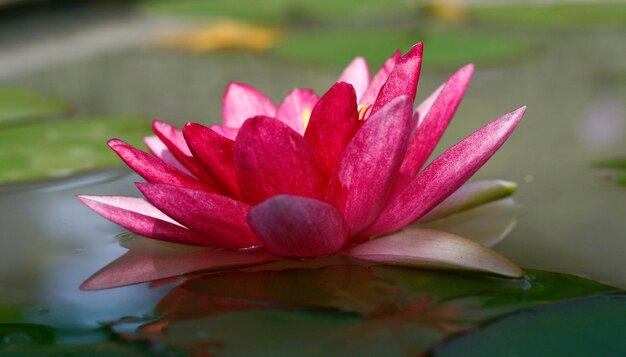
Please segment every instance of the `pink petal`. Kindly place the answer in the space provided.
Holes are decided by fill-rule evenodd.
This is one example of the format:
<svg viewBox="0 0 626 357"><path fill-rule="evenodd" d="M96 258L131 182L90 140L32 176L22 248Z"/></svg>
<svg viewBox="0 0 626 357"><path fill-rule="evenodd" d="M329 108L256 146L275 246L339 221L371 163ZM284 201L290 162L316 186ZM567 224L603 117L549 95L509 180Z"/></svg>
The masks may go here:
<svg viewBox="0 0 626 357"><path fill-rule="evenodd" d="M241 83L234 82L229 84L225 92L223 100L223 122L224 126L232 128L239 128L246 119L259 115L272 116L276 115L276 106L268 97L256 89L248 85Z"/></svg>
<svg viewBox="0 0 626 357"><path fill-rule="evenodd" d="M269 251L280 256L296 258L312 258L330 254L338 251L346 241L348 231L342 216L335 208L328 204L311 198L283 195L279 195L267 200L251 209L248 218L249 225L262 242L265 248Z"/></svg>
<svg viewBox="0 0 626 357"><path fill-rule="evenodd" d="M428 229L408 229L380 238L369 241L351 249L346 255L359 259L383 264L440 269L466 270L484 273L490 273L507 277L520 278L524 276L524 272L516 265L498 253L471 240L445 232Z"/></svg>
<svg viewBox="0 0 626 357"><path fill-rule="evenodd" d="M81 286L80 290L100 290L179 276L185 274L202 271L217 271L257 265L279 260L279 258L263 250L244 251L215 250L210 248L198 249L182 249L174 245L157 244L149 244L153 242L140 242L144 247L134 248L87 279Z"/></svg>
<svg viewBox="0 0 626 357"><path fill-rule="evenodd" d="M188 145L194 156L204 168L217 182L227 192L234 197L240 197L238 182L233 159L233 152L234 142L211 129L196 123L189 123L185 125L183 133Z"/></svg>
<svg viewBox="0 0 626 357"><path fill-rule="evenodd" d="M338 80L340 82L345 82L351 84L356 92L357 102L360 102L362 96L363 96L369 85L370 79L370 73L368 65L366 61L363 57L359 56L354 59L344 70Z"/></svg>
<svg viewBox="0 0 626 357"><path fill-rule="evenodd" d="M392 100L401 95L407 95L412 103L414 101L422 63L423 44L420 42L412 47L398 62L389 76L387 80L381 88L370 112L372 115Z"/></svg>
<svg viewBox="0 0 626 357"><path fill-rule="evenodd" d="M191 245L210 245L210 241L198 233L189 230L170 218L146 201L140 198L113 196L77 196L79 200L103 217L135 233L148 237L170 242Z"/></svg>
<svg viewBox="0 0 626 357"><path fill-rule="evenodd" d="M360 126L358 115L355 92L350 84L342 82L338 82L325 94L321 97L317 104L313 109L307 130L304 135L304 139L316 152L320 160L325 171L329 174L334 167L338 159Z"/></svg>
<svg viewBox="0 0 626 357"><path fill-rule="evenodd" d="M396 64L401 58L401 53L398 49L391 57L387 59L375 76L374 76L367 89L363 94L359 103L362 104L373 104L377 97L381 88L388 79L389 75L393 70L395 68Z"/></svg>
<svg viewBox="0 0 626 357"><path fill-rule="evenodd" d="M412 180L402 192L390 200L384 210L375 222L365 231L363 235L374 235L399 229L423 216L455 191L466 181L501 147L520 121L527 107L522 107L517 110L497 119L469 136L454 146L450 148L437 158Z"/></svg>
<svg viewBox="0 0 626 357"><path fill-rule="evenodd" d="M149 182L156 183L162 183L210 192L216 192L216 189L186 174L174 167L169 165L155 157L137 149L118 139L111 139L107 143L126 164L137 173Z"/></svg>
<svg viewBox="0 0 626 357"><path fill-rule="evenodd" d="M409 141L405 158L400 170L399 176L396 186L398 191L411 181L428 158L436 146L448 125L461 101L469 83L473 72L473 65L467 65L459 70L448 80L423 119L419 119L421 123Z"/></svg>
<svg viewBox="0 0 626 357"><path fill-rule="evenodd" d="M487 247L491 247L503 240L513 229L516 225L517 221L516 217L519 212L519 207L511 196L510 197L494 201L435 220L424 223L418 223L415 227L435 229L458 235L470 239Z"/></svg>
<svg viewBox="0 0 626 357"><path fill-rule="evenodd" d="M406 96L401 96L391 102L377 113L371 116L356 134L343 153L336 165L330 178L326 201L334 205L344 216L350 229L351 234L358 232L369 225L376 218L383 208L392 187L403 157L412 123L412 104Z"/></svg>
<svg viewBox="0 0 626 357"><path fill-rule="evenodd" d="M167 147L157 136L148 136L144 138L144 142L152 154L166 163L170 165L175 167L181 171L191 176L194 175L178 161Z"/></svg>
<svg viewBox="0 0 626 357"><path fill-rule="evenodd" d="M435 101L443 89L446 83L444 83L437 88L423 101L418 105L413 115L418 115L419 118L418 123L418 127L423 121L426 115L430 110Z"/></svg>
<svg viewBox="0 0 626 357"><path fill-rule="evenodd" d="M239 128L232 128L220 125L211 125L209 128L219 134L231 140L235 140L239 130Z"/></svg>
<svg viewBox="0 0 626 357"><path fill-rule="evenodd" d="M247 225L246 218L250 207L244 203L219 195L169 185L137 183L137 186L147 199L159 209L169 216L193 230L200 232L207 236L210 244L219 247L236 249L261 245Z"/></svg>
<svg viewBox="0 0 626 357"><path fill-rule="evenodd" d="M462 212L487 203L507 197L513 194L517 188L517 184L513 182L500 180L485 180L465 184L457 190L424 216L419 219L420 223L432 221L438 219Z"/></svg>
<svg viewBox="0 0 626 357"><path fill-rule="evenodd" d="M303 134L305 129L303 113L307 110L312 110L318 99L316 94L311 89L295 89L288 94L276 112L276 117L297 132Z"/></svg>
<svg viewBox="0 0 626 357"><path fill-rule="evenodd" d="M258 116L246 121L240 130L234 148L234 159L242 195L247 202L257 203L277 194L288 194L316 198L322 197L326 186L326 179L321 168L319 160L312 148L307 144L301 136L283 123L276 119Z"/></svg>
<svg viewBox="0 0 626 357"><path fill-rule="evenodd" d="M175 157L182 164L195 176L212 187L218 187L215 181L194 158L184 138L182 131L173 126L166 123L155 120L153 122L153 130L158 137Z"/></svg>

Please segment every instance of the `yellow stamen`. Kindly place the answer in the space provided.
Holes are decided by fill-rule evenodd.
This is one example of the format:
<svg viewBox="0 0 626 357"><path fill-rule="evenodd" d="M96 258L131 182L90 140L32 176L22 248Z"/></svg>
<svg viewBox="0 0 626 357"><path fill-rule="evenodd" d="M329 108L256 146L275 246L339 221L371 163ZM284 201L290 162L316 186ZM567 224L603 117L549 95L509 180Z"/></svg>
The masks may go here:
<svg viewBox="0 0 626 357"><path fill-rule="evenodd" d="M359 120L365 120L365 117L367 113L372 106L372 104L366 103L362 103L364 104L359 104L357 109L358 111L359 116Z"/></svg>
<svg viewBox="0 0 626 357"><path fill-rule="evenodd" d="M310 119L311 113L312 112L310 108L304 108L301 115L302 115L303 128L306 129L308 125Z"/></svg>

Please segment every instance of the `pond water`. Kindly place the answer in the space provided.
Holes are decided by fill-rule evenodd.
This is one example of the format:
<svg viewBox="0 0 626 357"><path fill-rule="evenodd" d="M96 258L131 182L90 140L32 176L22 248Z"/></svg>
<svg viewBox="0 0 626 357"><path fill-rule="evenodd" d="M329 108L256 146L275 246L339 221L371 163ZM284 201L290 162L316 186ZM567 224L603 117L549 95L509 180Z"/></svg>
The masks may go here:
<svg viewBox="0 0 626 357"><path fill-rule="evenodd" d="M539 47L532 55L502 65L478 68L466 97L439 147L439 152L496 117L522 105L528 105L527 114L515 134L478 174L475 178L499 178L519 182L516 200L522 204L516 228L496 249L524 268L571 273L626 289L626 271L623 267L626 254L626 189L604 180L592 167L593 161L626 154L626 37L621 31L561 31L544 33L536 29ZM0 305L27 305L28 322L69 329L96 328L102 322L132 316L150 319L155 304L171 290L171 284L149 288L146 284L105 291L83 292L77 288L90 275L125 252L116 238L124 230L94 214L75 199L76 194L138 195L133 183L140 179L124 169L112 169L61 180L0 186L0 228ZM11 77L2 83L44 91L68 99L79 114L144 114L160 117L179 124L189 121L208 123L219 121L222 90L230 80L249 82L278 100L295 86L314 88L319 94L338 77L338 70L278 61L269 55L250 55L238 53L195 55L163 52L149 49L131 49ZM426 58L417 98L422 98L446 79L452 71L430 71Z"/></svg>

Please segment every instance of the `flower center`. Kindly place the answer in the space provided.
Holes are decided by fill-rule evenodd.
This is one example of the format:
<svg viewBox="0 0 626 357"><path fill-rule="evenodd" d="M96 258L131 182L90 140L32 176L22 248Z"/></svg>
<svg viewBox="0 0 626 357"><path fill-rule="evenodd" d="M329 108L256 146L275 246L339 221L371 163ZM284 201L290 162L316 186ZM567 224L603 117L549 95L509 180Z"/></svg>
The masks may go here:
<svg viewBox="0 0 626 357"><path fill-rule="evenodd" d="M302 116L303 128L304 129L306 129L308 125L312 111L310 108L303 108L301 116Z"/></svg>
<svg viewBox="0 0 626 357"><path fill-rule="evenodd" d="M366 115L371 107L372 107L372 104L366 103L362 103L364 104L359 104L357 109L358 111L359 116L359 120L365 120Z"/></svg>

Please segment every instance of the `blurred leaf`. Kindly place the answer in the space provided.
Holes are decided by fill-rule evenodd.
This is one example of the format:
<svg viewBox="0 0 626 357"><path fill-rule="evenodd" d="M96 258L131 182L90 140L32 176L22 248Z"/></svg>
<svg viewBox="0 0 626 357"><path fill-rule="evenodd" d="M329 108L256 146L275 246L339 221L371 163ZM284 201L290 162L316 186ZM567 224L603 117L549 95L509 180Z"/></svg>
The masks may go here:
<svg viewBox="0 0 626 357"><path fill-rule="evenodd" d="M80 171L121 165L121 160L106 146L106 141L114 136L125 140L134 145L140 145L144 136L150 134L150 121L143 118L131 117L100 118L85 118L26 125L0 130L0 183L67 176Z"/></svg>
<svg viewBox="0 0 626 357"><path fill-rule="evenodd" d="M392 54L394 48L406 50L417 41L423 40L425 44L424 64L430 68L444 68L459 67L470 62L484 66L507 60L515 60L530 52L533 47L529 41L522 38L472 31L460 28L453 31L422 34L413 32L407 29L392 28L374 29L370 28L357 31L305 31L289 33L279 44L275 50L276 54L291 60L340 67L344 66L357 56L365 56L374 71Z"/></svg>
<svg viewBox="0 0 626 357"><path fill-rule="evenodd" d="M434 356L465 356L472 350L471 356L556 356L618 356L626 354L626 325L623 320L626 315L626 295L599 296L534 308L500 320L476 332L454 339L435 350Z"/></svg>
<svg viewBox="0 0 626 357"><path fill-rule="evenodd" d="M341 20L345 21L347 13L352 18L363 18L400 13L406 13L407 8L415 7L403 0L388 0L384 2L377 0L343 1L325 0L265 0L261 2L254 0L213 0L209 1L201 0L179 0L175 1L163 0L152 1L144 1L143 8L149 13L163 15L202 18L229 17L260 24L283 25L288 22L298 25L297 20L304 22L309 21Z"/></svg>
<svg viewBox="0 0 626 357"><path fill-rule="evenodd" d="M59 99L50 97L39 93L23 89L7 88L0 88L0 129L18 124L27 123L47 118L58 117L69 112L69 104L64 102Z"/></svg>
<svg viewBox="0 0 626 357"><path fill-rule="evenodd" d="M626 157L621 157L617 158L602 160L595 162L594 165L596 168L611 169L622 169L626 170Z"/></svg>
<svg viewBox="0 0 626 357"><path fill-rule="evenodd" d="M168 49L195 52L207 52L223 50L236 50L238 49L256 51L266 51L273 47L277 41L279 36L279 31L275 29L256 26L237 21L225 20L217 20L207 25L175 34L165 35L161 37L157 40L157 46Z"/></svg>
<svg viewBox="0 0 626 357"><path fill-rule="evenodd" d="M164 319L142 326L139 331L140 336L157 338L170 346L201 354L262 356L279 355L317 356L321 354L340 355L395 355L420 354L452 334L474 328L485 322L522 309L581 296L615 292L616 289L591 281L567 275L530 270L526 279L516 280L395 267L355 265L351 264L312 269L304 269L241 271L211 274L192 279L173 289L158 305L157 311Z"/></svg>
<svg viewBox="0 0 626 357"><path fill-rule="evenodd" d="M517 6L480 6L472 7L469 18L484 21L498 22L508 25L514 24L526 26L569 27L589 27L593 26L602 27L622 27L626 26L626 4L595 4L589 3L587 4L553 4L542 6L516 5Z"/></svg>

